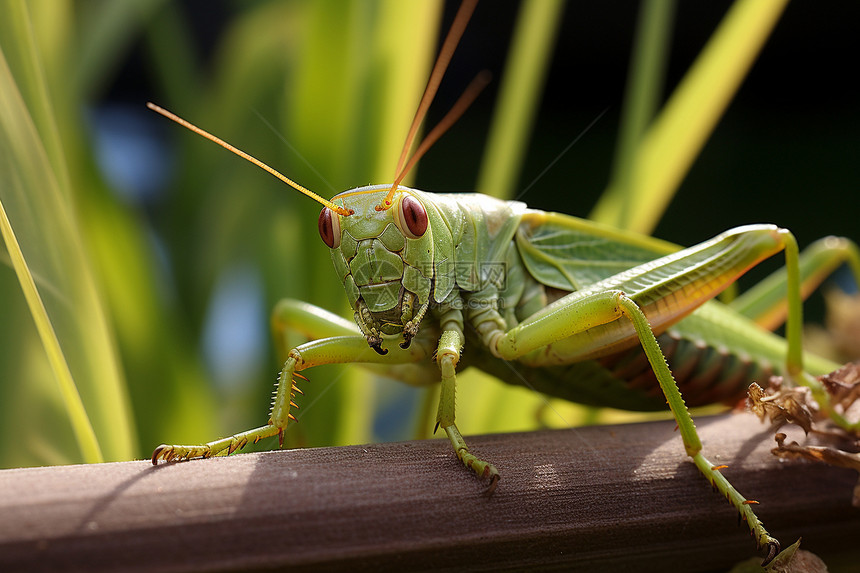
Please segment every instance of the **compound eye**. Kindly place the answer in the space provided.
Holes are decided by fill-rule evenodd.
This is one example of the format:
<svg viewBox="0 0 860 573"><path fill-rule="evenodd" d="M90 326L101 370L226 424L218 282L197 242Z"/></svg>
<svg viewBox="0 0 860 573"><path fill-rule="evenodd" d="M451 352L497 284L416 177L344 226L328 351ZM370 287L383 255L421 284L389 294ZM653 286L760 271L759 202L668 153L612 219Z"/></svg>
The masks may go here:
<svg viewBox="0 0 860 573"><path fill-rule="evenodd" d="M408 238L415 239L420 238L426 231L428 224L428 217L425 209L419 201L410 195L405 195L399 203L398 210L399 218L401 223L400 228Z"/></svg>
<svg viewBox="0 0 860 573"><path fill-rule="evenodd" d="M328 247L333 249L339 247L341 238L339 215L335 214L329 208L325 207L321 210L318 221L319 232L322 239Z"/></svg>

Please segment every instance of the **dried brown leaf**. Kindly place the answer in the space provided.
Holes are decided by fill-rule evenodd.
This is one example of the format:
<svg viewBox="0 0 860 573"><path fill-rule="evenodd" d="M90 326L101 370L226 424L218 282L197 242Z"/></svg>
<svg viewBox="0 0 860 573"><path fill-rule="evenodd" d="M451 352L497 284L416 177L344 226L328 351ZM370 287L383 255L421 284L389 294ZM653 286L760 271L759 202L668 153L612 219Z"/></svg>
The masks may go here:
<svg viewBox="0 0 860 573"><path fill-rule="evenodd" d="M783 387L782 377L772 377L767 391L754 382L748 389L748 402L751 410L763 421L767 417L776 429L787 423L792 423L798 425L808 434L811 430L817 407L811 397L809 389L804 387Z"/></svg>
<svg viewBox="0 0 860 573"><path fill-rule="evenodd" d="M860 471L860 453L849 452L830 447L823 446L805 445L802 446L795 442L788 444L783 443L787 435L779 433L775 436L778 446L771 451L782 458L793 458L800 457L811 460L823 462L833 466L850 468Z"/></svg>
<svg viewBox="0 0 860 573"><path fill-rule="evenodd" d="M775 437L778 446L772 450L773 454L783 459L801 458L824 463L834 466L849 468L860 472L860 453L849 452L832 447L809 445L800 445L796 442L785 444L786 434L778 433ZM860 507L860 479L855 487L852 503L855 507Z"/></svg>
<svg viewBox="0 0 860 573"><path fill-rule="evenodd" d="M820 377L819 380L830 395L833 404L838 404L847 415L860 397L860 363L848 363L841 368L831 373Z"/></svg>

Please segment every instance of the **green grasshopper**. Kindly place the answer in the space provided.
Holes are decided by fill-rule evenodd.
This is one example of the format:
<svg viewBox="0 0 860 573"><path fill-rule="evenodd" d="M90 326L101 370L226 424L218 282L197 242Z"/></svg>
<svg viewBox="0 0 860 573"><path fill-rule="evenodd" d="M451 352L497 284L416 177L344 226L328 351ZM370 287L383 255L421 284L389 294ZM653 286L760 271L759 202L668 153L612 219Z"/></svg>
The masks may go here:
<svg viewBox="0 0 860 573"><path fill-rule="evenodd" d="M739 227L685 250L661 241L561 214L533 210L516 201L504 201L477 194L433 194L399 185L410 164L401 171L395 183L351 189L325 200L208 133L151 104L151 108L245 157L321 203L319 230L354 313L354 324L313 305L285 299L275 309L275 323L285 330L299 330L313 339L287 351L267 425L201 445L161 445L153 452L152 463L229 454L259 439L277 436L282 445L304 370L324 364L366 363L382 366L391 376L413 384L441 384L436 424L445 431L460 461L494 490L501 476L496 466L471 452L455 423L456 370L473 365L507 382L580 403L634 410L661 410L667 402L678 425L685 449L702 475L738 510L759 547L767 548L766 563L781 550L753 511L752 502L738 492L705 456L682 393L690 405L738 402L751 382L777 371L808 387L822 407L841 427L857 429L829 406L828 397L813 376L834 370L838 365L802 353L801 295L822 280L822 275L847 260L860 277L860 250L847 239L826 238L801 256L792 233L770 224ZM781 287L756 289L734 308L713 299L754 265L781 251L785 253L787 278ZM755 323L786 315L786 339L777 336Z"/></svg>

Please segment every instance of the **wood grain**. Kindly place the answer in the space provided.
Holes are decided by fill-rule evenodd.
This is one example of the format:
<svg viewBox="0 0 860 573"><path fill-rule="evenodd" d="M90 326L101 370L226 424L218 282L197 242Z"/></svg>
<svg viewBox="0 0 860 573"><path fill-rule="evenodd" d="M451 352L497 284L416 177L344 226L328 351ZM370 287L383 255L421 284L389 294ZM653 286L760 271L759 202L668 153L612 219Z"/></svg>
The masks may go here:
<svg viewBox="0 0 860 573"><path fill-rule="evenodd" d="M154 467L147 461L0 471L0 571L250 571L286 568L292 571L514 570L533 569L666 571L720 570L757 553L744 527L737 527L735 513L708 485L686 458L672 421L654 423L471 437L472 450L495 463L503 476L495 495L486 497L482 485L459 466L446 440L438 440L260 453ZM698 421L707 454L712 462L731 466L723 472L744 494L761 502L757 513L785 546L803 534L803 546L824 556L857 556L860 511L850 505L857 472L802 462L780 462L771 456L772 434L750 414L719 416Z"/></svg>

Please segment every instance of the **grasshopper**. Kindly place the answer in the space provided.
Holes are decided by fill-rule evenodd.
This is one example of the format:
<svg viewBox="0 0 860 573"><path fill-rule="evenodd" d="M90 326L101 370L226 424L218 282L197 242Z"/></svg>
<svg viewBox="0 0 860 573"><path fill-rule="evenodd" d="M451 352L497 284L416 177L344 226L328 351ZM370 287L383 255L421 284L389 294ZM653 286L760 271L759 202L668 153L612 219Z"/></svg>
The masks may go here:
<svg viewBox="0 0 860 573"><path fill-rule="evenodd" d="M310 334L311 341L287 351L268 420L263 426L200 445L159 445L152 454L152 463L227 455L259 439L277 436L282 445L285 430L293 419L303 371L323 364L375 364L408 383L441 385L435 426L444 430L459 460L494 491L501 477L497 467L470 450L455 421L456 370L473 365L507 382L580 403L636 410L659 410L669 403L686 451L703 476L734 506L770 562L781 547L754 513L753 501L740 494L705 455L687 405L738 402L751 381L778 372L809 388L818 402L842 428L858 429L829 406L828 396L813 376L834 370L837 365L802 352L802 295L821 281L821 275L846 260L860 277L860 250L849 239L825 238L802 255L790 231L766 224L737 227L687 249L570 216L534 210L517 201L505 201L477 194L432 194L399 184L420 153L405 165L402 157L395 183L350 189L327 200L298 185L252 157L151 103L149 107L248 159L323 205L317 225L354 313L354 324L301 301L283 300L275 309L276 325ZM773 303L780 289L762 288L734 307L712 300L750 268L782 251L786 261L785 301ZM772 313L786 316L786 339L776 336L756 323ZM409 149L414 128L403 149Z"/></svg>

